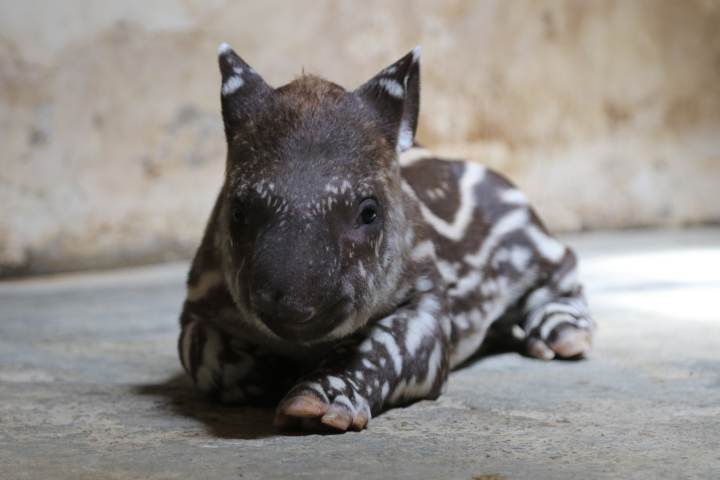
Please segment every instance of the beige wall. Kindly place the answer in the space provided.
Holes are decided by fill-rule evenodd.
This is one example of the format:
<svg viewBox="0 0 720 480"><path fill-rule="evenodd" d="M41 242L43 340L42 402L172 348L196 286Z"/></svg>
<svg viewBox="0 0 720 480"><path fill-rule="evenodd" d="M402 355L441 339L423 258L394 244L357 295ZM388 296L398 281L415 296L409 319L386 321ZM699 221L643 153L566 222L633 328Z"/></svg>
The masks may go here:
<svg viewBox="0 0 720 480"><path fill-rule="evenodd" d="M221 179L224 151L218 100L219 77L214 59L217 43L227 41L272 84L284 84L305 68L352 88L417 44L423 44L423 89L420 140L436 149L487 163L511 175L528 193L552 228L567 230L720 221L720 2L715 0L663 1L336 1L220 1L181 0L104 2L88 0L38 1L0 0L0 274L82 268L186 256L196 244Z"/></svg>

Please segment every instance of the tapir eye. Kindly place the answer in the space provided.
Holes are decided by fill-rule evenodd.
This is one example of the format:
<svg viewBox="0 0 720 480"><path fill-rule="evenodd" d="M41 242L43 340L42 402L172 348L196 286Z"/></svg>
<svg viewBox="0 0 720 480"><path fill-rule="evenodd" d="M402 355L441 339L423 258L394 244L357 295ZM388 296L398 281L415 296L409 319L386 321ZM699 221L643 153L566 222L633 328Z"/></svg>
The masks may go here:
<svg viewBox="0 0 720 480"><path fill-rule="evenodd" d="M378 205L376 199L369 198L362 201L360 207L359 224L369 225L375 222L378 216Z"/></svg>

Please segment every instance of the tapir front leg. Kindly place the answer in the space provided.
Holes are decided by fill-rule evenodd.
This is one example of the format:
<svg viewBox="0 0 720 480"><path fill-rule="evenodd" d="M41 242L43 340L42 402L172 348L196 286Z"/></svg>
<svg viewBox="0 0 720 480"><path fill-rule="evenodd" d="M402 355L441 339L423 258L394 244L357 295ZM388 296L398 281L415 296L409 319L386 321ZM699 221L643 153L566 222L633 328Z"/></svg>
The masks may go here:
<svg viewBox="0 0 720 480"><path fill-rule="evenodd" d="M423 399L433 399L439 396L449 371L448 344L449 320L439 297L432 293L425 293L410 306L405 306L369 327L358 341L340 348L317 369L292 388L277 408L276 425L283 427L316 427L322 424L339 430L364 429L371 417L391 406Z"/></svg>
<svg viewBox="0 0 720 480"><path fill-rule="evenodd" d="M198 389L211 397L228 404L259 405L275 405L301 375L301 371L297 363L279 355L266 351L259 346L229 335L217 326L228 315L238 315L233 309L218 307L229 302L228 294L224 287L220 287L202 298L196 299L188 299L185 303L181 317L181 331L178 346L181 361L184 368Z"/></svg>

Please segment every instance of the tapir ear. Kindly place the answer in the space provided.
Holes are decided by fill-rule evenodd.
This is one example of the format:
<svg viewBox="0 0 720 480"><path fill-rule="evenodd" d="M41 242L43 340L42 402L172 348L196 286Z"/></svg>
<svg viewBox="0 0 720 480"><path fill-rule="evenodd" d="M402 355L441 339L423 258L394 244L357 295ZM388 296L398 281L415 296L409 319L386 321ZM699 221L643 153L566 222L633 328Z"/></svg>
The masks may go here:
<svg viewBox="0 0 720 480"><path fill-rule="evenodd" d="M413 146L418 119L420 94L420 47L418 46L399 60L383 70L355 91L379 113L383 122L383 128L387 136L395 146L398 153Z"/></svg>
<svg viewBox="0 0 720 480"><path fill-rule="evenodd" d="M263 106L268 97L272 94L273 90L242 58L238 56L228 44L224 43L219 46L218 53L218 59L222 80L221 94L222 112L226 133L230 139L229 131L242 126L256 114Z"/></svg>

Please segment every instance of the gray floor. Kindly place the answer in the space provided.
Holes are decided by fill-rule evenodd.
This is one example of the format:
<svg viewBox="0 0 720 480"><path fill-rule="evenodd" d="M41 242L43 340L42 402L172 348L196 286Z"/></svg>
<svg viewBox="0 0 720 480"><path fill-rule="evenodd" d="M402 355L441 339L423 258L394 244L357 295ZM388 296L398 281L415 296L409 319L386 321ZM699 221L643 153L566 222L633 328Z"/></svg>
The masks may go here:
<svg viewBox="0 0 720 480"><path fill-rule="evenodd" d="M391 411L373 420L368 431L338 435L285 436L272 430L270 410L218 408L195 395L181 376L175 352L176 319L183 292L184 264L0 283L0 479L187 478L429 478L720 478L720 228L680 232L595 234L570 238L581 254L590 297L599 326L595 352L588 361L545 363L510 354L487 357L452 375L447 393L439 400Z"/></svg>

